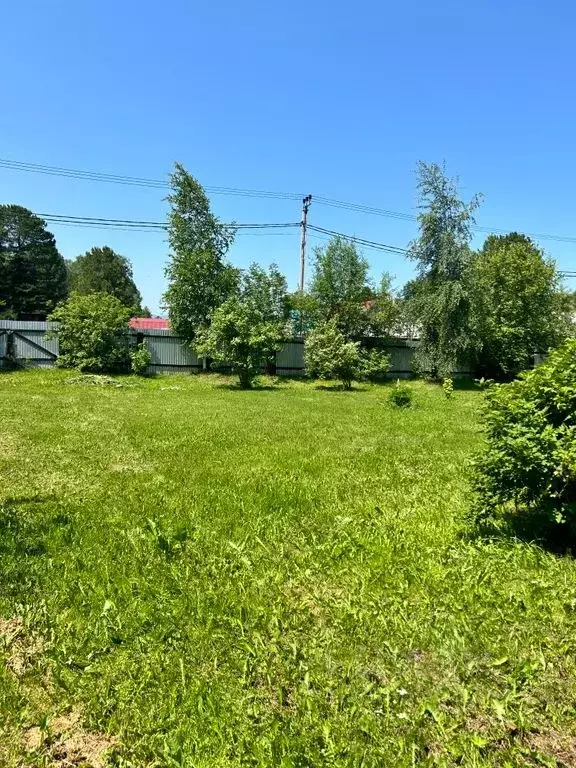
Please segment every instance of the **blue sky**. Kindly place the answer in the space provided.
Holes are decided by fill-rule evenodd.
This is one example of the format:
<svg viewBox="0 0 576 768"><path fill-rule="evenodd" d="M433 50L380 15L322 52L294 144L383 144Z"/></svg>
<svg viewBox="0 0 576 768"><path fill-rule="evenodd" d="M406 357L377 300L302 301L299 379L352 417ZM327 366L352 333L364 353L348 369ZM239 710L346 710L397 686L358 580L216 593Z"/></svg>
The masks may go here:
<svg viewBox="0 0 576 768"><path fill-rule="evenodd" d="M177 159L204 184L312 194L415 214L415 165L418 160L447 162L449 173L459 176L465 197L481 191L486 196L477 216L478 225L575 237L574 188L576 173L576 125L574 37L576 6L568 0L488 0L386 3L381 0L268 2L216 0L208 4L182 1L30 0L25 3L5 3L2 12L0 158L164 180ZM122 186L0 169L0 202L16 202L39 212L84 216L159 220L166 213L162 190ZM136 279L146 302L157 312L164 286L163 269L168 250L162 233L111 232L53 225L61 253L71 259L94 245L109 245L132 260ZM415 223L321 206L312 202L310 223L403 247L416 233ZM236 265L277 262L295 288L298 271L298 233L240 235L229 256ZM244 222L298 221L299 202L213 195L213 207L222 218ZM401 285L412 273L412 265L400 256L365 250L375 275L388 269ZM564 270L576 268L576 244L540 241Z"/></svg>

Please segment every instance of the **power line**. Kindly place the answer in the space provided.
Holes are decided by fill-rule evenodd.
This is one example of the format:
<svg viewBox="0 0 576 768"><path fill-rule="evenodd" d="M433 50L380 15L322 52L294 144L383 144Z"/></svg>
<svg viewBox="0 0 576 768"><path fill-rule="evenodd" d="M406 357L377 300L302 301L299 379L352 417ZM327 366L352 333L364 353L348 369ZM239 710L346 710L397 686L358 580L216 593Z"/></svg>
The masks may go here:
<svg viewBox="0 0 576 768"><path fill-rule="evenodd" d="M162 222L146 220L118 219L99 217L90 217L44 213L35 213L39 217L52 224L71 226L116 229L134 231L167 231L167 224ZM316 232L332 237L341 237L367 247L398 254L407 254L406 249L335 231L314 225L308 225L308 228ZM229 225L240 231L249 230L258 230L281 229L301 227L301 222L287 222L285 223L233 223Z"/></svg>
<svg viewBox="0 0 576 768"><path fill-rule="evenodd" d="M166 231L168 226L165 222L142 220L116 219L97 217L90 217L43 213L35 213L39 217L52 224L76 226L89 226L108 227L116 229L121 229L147 231ZM300 226L298 222L274 223L237 223L231 222L230 226L238 230L292 228Z"/></svg>
<svg viewBox="0 0 576 768"><path fill-rule="evenodd" d="M28 163L0 158L0 166L7 169L66 177L76 179L164 189L169 188L170 184L165 180L152 179L122 175L97 172ZM297 200L301 196L295 193L275 192L219 186L204 186L207 191L217 194L222 194L253 197L261 197L279 199Z"/></svg>
<svg viewBox="0 0 576 768"><path fill-rule="evenodd" d="M0 158L0 168L11 170L53 175L77 179L160 189L170 188L167 180L152 179L116 174L96 172L30 163ZM314 200L320 205L348 210L358 213L386 217L409 222L416 222L418 217L412 214L314 195ZM206 186L205 190L214 194L281 200L300 200L303 193L279 192L221 186ZM534 233L526 232L528 236L541 240L549 240L560 242L576 243L576 237L542 233ZM474 225L471 229L478 232L488 234L507 234L510 230L499 228L478 226Z"/></svg>
<svg viewBox="0 0 576 768"><path fill-rule="evenodd" d="M147 220L115 219L100 217L84 217L71 215L40 213L35 213L39 217L52 224L62 226L81 227L105 230L115 230L137 232L165 232L167 228L167 223ZM318 234L314 236L324 239L328 237L339 237L358 244L366 248L404 256L408 254L408 249L383 243L317 226L308 223L307 228L313 232ZM290 232L268 232L260 233L248 230L292 229L301 227L301 222L292 222L280 223L271 222L267 223L231 223L230 225L239 231L238 234L256 236L291 236ZM559 276L567 278L576 278L576 271L564 270L558 270Z"/></svg>
<svg viewBox="0 0 576 768"><path fill-rule="evenodd" d="M405 255L409 252L407 249L382 243L351 235L308 224L308 229L333 237L340 237L367 247L400 255Z"/></svg>

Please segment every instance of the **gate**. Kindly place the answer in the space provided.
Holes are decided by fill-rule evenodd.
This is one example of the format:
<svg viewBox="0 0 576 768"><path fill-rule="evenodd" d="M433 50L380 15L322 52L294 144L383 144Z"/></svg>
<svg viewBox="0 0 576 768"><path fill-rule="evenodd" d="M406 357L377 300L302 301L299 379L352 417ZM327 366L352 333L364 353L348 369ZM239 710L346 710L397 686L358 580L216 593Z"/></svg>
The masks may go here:
<svg viewBox="0 0 576 768"><path fill-rule="evenodd" d="M51 328L51 324L45 322L0 320L0 366L5 367L16 361L20 363L28 364L33 367L49 367L53 366L58 355L58 339L46 339L46 334Z"/></svg>

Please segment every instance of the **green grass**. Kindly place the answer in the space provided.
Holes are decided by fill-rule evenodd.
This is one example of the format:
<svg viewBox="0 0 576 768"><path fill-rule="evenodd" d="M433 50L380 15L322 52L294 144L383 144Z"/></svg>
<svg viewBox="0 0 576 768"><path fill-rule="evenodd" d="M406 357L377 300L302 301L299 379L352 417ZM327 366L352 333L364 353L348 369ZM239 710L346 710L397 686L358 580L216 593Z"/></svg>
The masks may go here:
<svg viewBox="0 0 576 768"><path fill-rule="evenodd" d="M367 386L351 392L331 391L303 382L285 382L272 388L241 393L215 377L168 377L142 381L119 379L123 387L66 383L71 373L30 371L0 375L0 617L21 623L17 641L4 638L0 686L0 765L49 765L51 729L59 716L79 712L86 732L113 735L116 744L107 757L111 765L211 768L222 766L468 766L575 765L576 568L573 561L512 538L486 541L474 536L466 517L470 505L469 460L480 444L480 392L457 390L449 401L440 388L416 382L413 408L397 409L388 401L389 386ZM26 738L30 726L40 726L48 738L33 750Z"/></svg>

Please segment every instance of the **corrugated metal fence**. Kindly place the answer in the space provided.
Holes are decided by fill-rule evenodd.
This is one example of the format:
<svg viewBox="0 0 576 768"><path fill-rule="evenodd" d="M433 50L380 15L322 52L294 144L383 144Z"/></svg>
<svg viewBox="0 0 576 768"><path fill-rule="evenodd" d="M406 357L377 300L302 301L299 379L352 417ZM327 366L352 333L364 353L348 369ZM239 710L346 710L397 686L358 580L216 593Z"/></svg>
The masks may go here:
<svg viewBox="0 0 576 768"><path fill-rule="evenodd" d="M49 367L54 365L58 354L58 338L47 339L46 334L56 325L45 322L0 320L0 367L8 365L9 343L12 354L20 363L36 367ZM197 357L182 339L169 330L159 329L141 330L130 331L134 344L145 341L152 356L152 362L148 372L195 372L203 369L203 360ZM380 348L391 356L390 377L406 377L412 373L412 358L417 342L405 339L397 338L383 344ZM279 375L295 376L304 374L304 342L300 339L294 339L284 343L276 356L276 372ZM464 367L455 374L466 375L472 372Z"/></svg>

